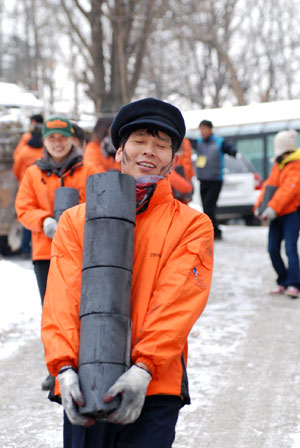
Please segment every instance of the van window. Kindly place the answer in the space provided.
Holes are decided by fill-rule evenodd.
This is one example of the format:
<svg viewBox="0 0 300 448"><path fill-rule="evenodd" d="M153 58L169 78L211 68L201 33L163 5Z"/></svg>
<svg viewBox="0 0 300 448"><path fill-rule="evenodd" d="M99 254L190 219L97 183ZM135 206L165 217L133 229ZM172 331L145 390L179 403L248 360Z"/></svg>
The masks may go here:
<svg viewBox="0 0 300 448"><path fill-rule="evenodd" d="M262 178L264 177L264 169L263 165L264 157L264 142L263 138L246 138L242 139L238 139L236 143L236 147L238 151L246 157L246 159L250 160L255 169L255 171L259 173Z"/></svg>

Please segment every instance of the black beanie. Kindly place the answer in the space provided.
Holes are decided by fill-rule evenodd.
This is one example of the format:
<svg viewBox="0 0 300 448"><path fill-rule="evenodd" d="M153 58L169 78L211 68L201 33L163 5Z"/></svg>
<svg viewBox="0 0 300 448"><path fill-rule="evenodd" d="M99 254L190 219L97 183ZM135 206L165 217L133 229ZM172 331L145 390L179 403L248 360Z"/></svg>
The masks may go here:
<svg viewBox="0 0 300 448"><path fill-rule="evenodd" d="M184 138L186 129L182 114L178 108L166 102L153 98L145 98L140 100L124 105L117 114L114 119L110 129L111 137L113 144L117 150L120 146L120 142L124 134L129 132L129 133L139 129L154 129L164 132L171 137L172 141L176 148L176 152L180 147Z"/></svg>

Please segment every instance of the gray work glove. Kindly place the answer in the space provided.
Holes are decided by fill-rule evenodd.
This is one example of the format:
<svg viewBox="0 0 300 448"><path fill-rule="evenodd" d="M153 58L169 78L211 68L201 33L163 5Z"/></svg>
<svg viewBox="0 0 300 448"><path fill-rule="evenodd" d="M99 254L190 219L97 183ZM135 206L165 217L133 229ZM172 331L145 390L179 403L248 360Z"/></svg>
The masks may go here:
<svg viewBox="0 0 300 448"><path fill-rule="evenodd" d="M104 398L105 403L111 401L114 397L120 393L122 396L121 403L118 409L113 413L108 416L107 420L113 423L125 425L135 422L141 413L143 407L148 386L151 379L151 374L146 370L135 365L133 365L128 371L121 375L115 383L110 388L107 392Z"/></svg>
<svg viewBox="0 0 300 448"><path fill-rule="evenodd" d="M43 228L45 235L51 239L53 239L55 233L57 228L57 222L55 219L51 217L47 217L43 222Z"/></svg>
<svg viewBox="0 0 300 448"><path fill-rule="evenodd" d="M263 220L267 220L271 221L275 219L277 216L277 215L274 209L270 207L267 207L262 214L261 217Z"/></svg>
<svg viewBox="0 0 300 448"><path fill-rule="evenodd" d="M260 215L259 214L259 210L257 207L254 211L254 216L258 218Z"/></svg>
<svg viewBox="0 0 300 448"><path fill-rule="evenodd" d="M81 416L78 411L78 406L83 406L85 403L84 398L79 386L79 381L78 374L71 368L66 369L62 367L62 373L59 373L57 377L60 385L62 404L65 411L70 422L74 425L90 426L95 422L88 417Z"/></svg>

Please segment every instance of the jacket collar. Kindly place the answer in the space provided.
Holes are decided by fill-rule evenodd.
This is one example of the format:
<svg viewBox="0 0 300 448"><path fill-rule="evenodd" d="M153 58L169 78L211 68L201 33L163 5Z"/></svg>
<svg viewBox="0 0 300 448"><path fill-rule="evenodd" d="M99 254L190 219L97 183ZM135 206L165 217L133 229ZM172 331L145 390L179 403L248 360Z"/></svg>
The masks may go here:
<svg viewBox="0 0 300 448"><path fill-rule="evenodd" d="M45 149L43 150L44 156L41 160L40 158L36 163L42 171L46 171L48 176L52 173L56 174L59 177L61 177L70 170L82 164L82 150L74 145L70 152L64 161L60 163L56 163Z"/></svg>
<svg viewBox="0 0 300 448"><path fill-rule="evenodd" d="M170 182L168 177L166 177L158 182L155 190L152 197L151 197L147 211L151 210L158 205L169 202L174 201L174 199L171 188Z"/></svg>
<svg viewBox="0 0 300 448"><path fill-rule="evenodd" d="M279 168L280 170L284 168L288 163L296 161L300 159L300 148L294 151L280 163L279 164Z"/></svg>

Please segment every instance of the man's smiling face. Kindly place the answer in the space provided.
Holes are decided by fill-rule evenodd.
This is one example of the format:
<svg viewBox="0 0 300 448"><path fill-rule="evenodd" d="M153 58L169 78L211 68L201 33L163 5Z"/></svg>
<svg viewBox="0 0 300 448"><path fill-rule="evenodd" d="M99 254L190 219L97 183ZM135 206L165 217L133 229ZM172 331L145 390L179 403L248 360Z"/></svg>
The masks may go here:
<svg viewBox="0 0 300 448"><path fill-rule="evenodd" d="M121 163L121 167L122 173L131 175L135 178L141 177L147 175L153 175L166 176L171 172L176 163L177 155L173 158L172 153L171 138L165 133L159 130L156 135L152 135L146 130L143 129L132 132L128 138L124 146L118 149L116 155L116 161Z"/></svg>

